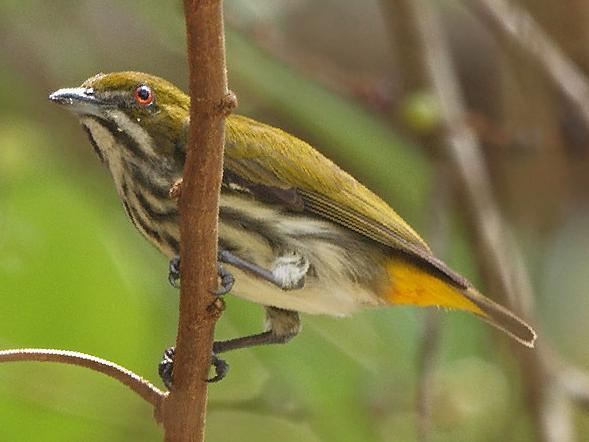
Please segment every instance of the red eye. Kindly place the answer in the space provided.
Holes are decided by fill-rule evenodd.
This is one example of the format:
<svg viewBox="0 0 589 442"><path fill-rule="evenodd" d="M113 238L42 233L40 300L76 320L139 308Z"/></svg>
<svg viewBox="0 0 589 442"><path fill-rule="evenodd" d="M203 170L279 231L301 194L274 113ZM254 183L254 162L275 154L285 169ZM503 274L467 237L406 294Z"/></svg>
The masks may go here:
<svg viewBox="0 0 589 442"><path fill-rule="evenodd" d="M137 103L143 106L148 106L153 102L154 98L153 94L151 90L147 85L141 85L136 88L134 93L134 97Z"/></svg>

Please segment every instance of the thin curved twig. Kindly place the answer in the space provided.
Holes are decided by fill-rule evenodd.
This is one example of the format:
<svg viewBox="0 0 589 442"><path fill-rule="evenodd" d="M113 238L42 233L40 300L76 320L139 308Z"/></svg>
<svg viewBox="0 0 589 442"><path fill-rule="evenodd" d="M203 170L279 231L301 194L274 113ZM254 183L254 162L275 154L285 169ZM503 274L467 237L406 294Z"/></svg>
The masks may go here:
<svg viewBox="0 0 589 442"><path fill-rule="evenodd" d="M188 441L195 442L204 440L204 427L207 398L207 381L211 360L214 326L222 310L222 302L211 294L218 280L216 271L217 223L224 140L224 118L236 105L235 96L228 92L225 59L222 0L185 0L188 58L190 70L191 120L200 124L190 124L181 196L179 185L172 189L171 197L178 197L181 216L181 261L182 283L180 298L180 310L174 372L174 388L171 393L164 393L146 380L118 364L90 355L73 351L50 349L17 349L0 351L0 363L22 361L55 362L85 367L112 377L128 387L153 406L156 421L164 423L165 441Z"/></svg>
<svg viewBox="0 0 589 442"><path fill-rule="evenodd" d="M25 361L38 362L52 362L80 366L110 376L128 387L153 406L156 412L156 418L159 414L158 411L164 398L168 395L156 387L148 381L135 373L113 362L91 355L74 351L52 349L30 348L24 348L20 349L0 350L0 363Z"/></svg>

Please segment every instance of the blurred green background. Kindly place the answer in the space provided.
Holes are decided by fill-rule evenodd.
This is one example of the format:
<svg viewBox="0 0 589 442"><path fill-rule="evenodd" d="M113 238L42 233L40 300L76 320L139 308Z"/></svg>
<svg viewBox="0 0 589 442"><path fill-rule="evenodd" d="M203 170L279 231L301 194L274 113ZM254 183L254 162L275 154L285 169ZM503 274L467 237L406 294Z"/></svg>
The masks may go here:
<svg viewBox="0 0 589 442"><path fill-rule="evenodd" d="M180 2L92 0L47 2L3 0L0 7L0 348L42 347L78 350L113 360L158 383L156 369L162 350L175 341L178 293L167 284L167 261L136 233L124 215L109 175L100 165L76 120L46 100L51 90L77 85L97 72L139 70L161 75L186 89L184 21ZM380 194L425 235L431 225L432 164L427 144L420 143L438 112L423 91L409 90L399 73L404 65L379 2L344 0L258 0L226 0L229 82L240 101L238 112L281 127L309 141ZM483 140L497 195L525 253L534 284L542 336L578 366L589 367L588 316L589 211L587 205L589 152L585 127L574 119L534 64L501 45L454 1L447 1L442 8L474 125ZM364 312L348 319L304 316L304 330L290 345L234 352L226 356L233 369L226 380L211 386L207 431L209 441L416 441L416 381L424 312L413 307ZM148 405L114 381L84 369L50 364L17 363L0 365L0 441L157 441L163 438ZM534 433L521 396L519 375L505 340L497 338L489 327L462 313L443 313L442 343L434 375L432 441L534 441ZM578 4L584 16L540 0L529 8L583 69L589 65L589 7ZM229 295L226 312L218 323L217 338L227 338L261 330L263 315L261 308ZM455 211L444 258L473 281L479 280L459 211ZM589 419L575 411L580 437L589 431Z"/></svg>

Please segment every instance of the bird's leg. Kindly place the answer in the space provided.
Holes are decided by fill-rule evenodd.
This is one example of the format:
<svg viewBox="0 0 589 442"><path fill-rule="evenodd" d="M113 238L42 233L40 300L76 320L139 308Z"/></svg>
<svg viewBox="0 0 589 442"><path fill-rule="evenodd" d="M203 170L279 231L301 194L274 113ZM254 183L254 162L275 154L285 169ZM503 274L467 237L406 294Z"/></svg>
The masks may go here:
<svg viewBox="0 0 589 442"><path fill-rule="evenodd" d="M217 262L217 270L221 283L219 288L213 293L217 296L222 296L228 293L233 287L235 280L232 274L226 269L223 266L220 262ZM169 261L169 270L168 279L171 285L176 288L180 288L180 260L179 256L176 256Z"/></svg>
<svg viewBox="0 0 589 442"><path fill-rule="evenodd" d="M307 259L298 253L294 252L287 252L276 258L271 270L266 269L256 264L252 263L237 256L226 250L220 250L218 254L218 261L230 265L257 276L271 283L284 290L301 289L304 285L305 281L305 277L310 265Z"/></svg>
<svg viewBox="0 0 589 442"><path fill-rule="evenodd" d="M288 342L300 332L301 327L298 313L293 311L285 310L272 307L266 307L266 331L261 333L232 339L224 341L216 341L213 346L213 351L211 363L215 368L215 375L206 381L211 382L217 382L225 377L229 369L229 365L222 359L218 357L219 353L227 352L233 350L263 345L276 344L282 344ZM175 352L175 348L171 347L165 351L159 366L159 374L167 388L172 388L173 378L173 368Z"/></svg>
<svg viewBox="0 0 589 442"><path fill-rule="evenodd" d="M226 250L220 249L218 253L218 273L221 280L221 286L216 293L222 295L230 291L234 283L234 279L230 272L223 267L221 263L231 265L239 269L259 277L271 283L284 290L288 290L299 289L303 287L305 282L305 277L310 265L307 259L303 256L295 252L287 252L276 258L271 270L266 269L258 265L241 258ZM178 255L170 260L168 280L173 287L178 288L180 281L180 260Z"/></svg>
<svg viewBox="0 0 589 442"><path fill-rule="evenodd" d="M228 264L257 276L271 283L284 290L300 289L304 286L305 278L310 265L305 257L295 252L287 252L280 255L274 262L271 271L239 257L226 250L221 249L218 253L218 269L221 280L221 287L216 291L217 295L226 294L234 284L234 279L230 272L224 269L221 263ZM298 313L273 307L266 307L266 331L260 333L214 343L211 363L215 368L215 375L207 382L217 382L224 378L229 370L229 366L218 354L237 349L263 345L286 343L300 332L300 323ZM159 365L159 373L165 385L170 388L172 383L175 348L171 347L164 352L162 360ZM180 280L180 261L178 256L170 260L169 273L169 280L172 285L177 287Z"/></svg>
<svg viewBox="0 0 589 442"><path fill-rule="evenodd" d="M222 353L238 349L256 346L274 344L282 344L288 342L300 332L301 328L299 316L297 312L271 307L265 307L266 313L266 331L261 333L232 339L224 341L215 341L212 351L216 354Z"/></svg>

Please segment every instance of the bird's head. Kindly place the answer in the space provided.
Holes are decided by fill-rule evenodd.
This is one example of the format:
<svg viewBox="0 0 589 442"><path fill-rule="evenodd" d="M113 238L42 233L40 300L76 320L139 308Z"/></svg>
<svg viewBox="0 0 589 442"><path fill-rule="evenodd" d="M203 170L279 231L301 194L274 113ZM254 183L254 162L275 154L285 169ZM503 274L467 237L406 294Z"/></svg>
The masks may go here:
<svg viewBox="0 0 589 442"><path fill-rule="evenodd" d="M82 83L80 87L58 89L49 96L49 100L64 106L76 114L89 133L100 157L104 160L111 158L114 150L122 148L139 149L147 156L180 160L184 153L186 130L189 116L190 98L168 81L152 75L129 71L95 75ZM111 145L109 136L118 141ZM127 146L132 142L134 147Z"/></svg>

